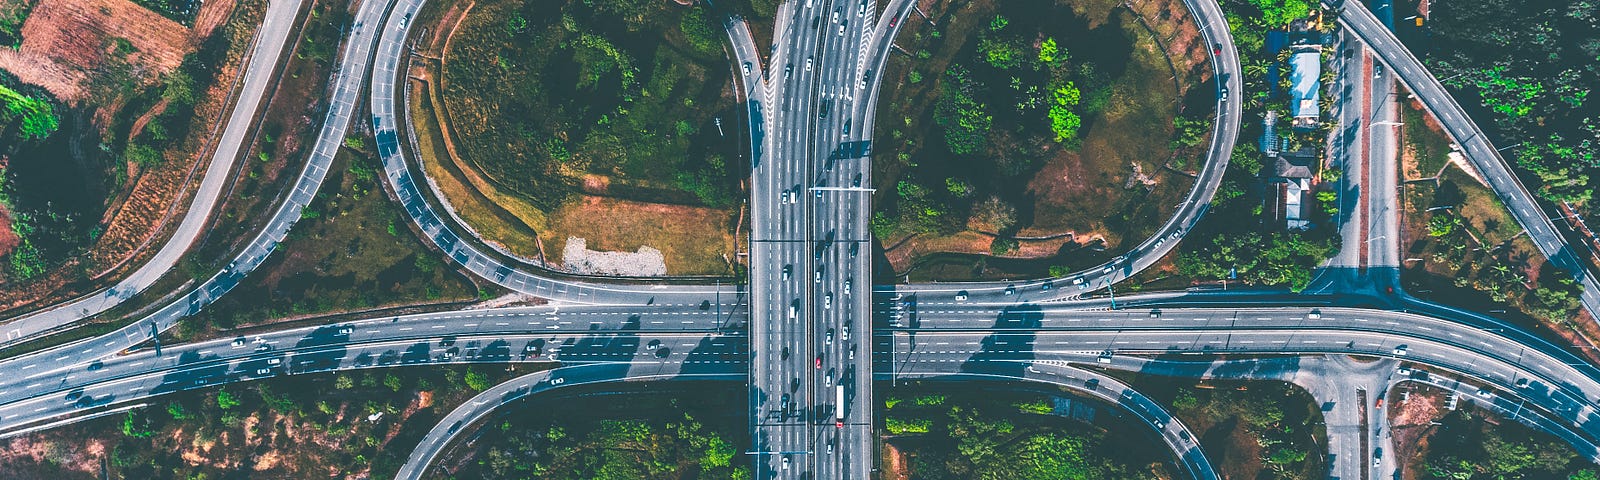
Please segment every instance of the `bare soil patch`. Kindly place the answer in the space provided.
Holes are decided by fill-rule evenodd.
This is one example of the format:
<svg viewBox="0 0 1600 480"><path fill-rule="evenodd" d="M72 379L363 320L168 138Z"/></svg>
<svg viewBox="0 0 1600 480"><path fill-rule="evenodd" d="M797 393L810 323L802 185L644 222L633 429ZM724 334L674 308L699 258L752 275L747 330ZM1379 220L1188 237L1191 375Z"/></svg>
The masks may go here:
<svg viewBox="0 0 1600 480"><path fill-rule="evenodd" d="M134 50L127 59L155 76L176 68L193 45L190 29L127 0L38 0L22 29L23 42L19 49L0 48L0 67L15 74L25 82L42 86L62 100L78 100L83 98L82 81L111 54L119 49L118 43L125 42ZM224 19L233 2L218 0L212 10L222 10L223 14L211 13Z"/></svg>

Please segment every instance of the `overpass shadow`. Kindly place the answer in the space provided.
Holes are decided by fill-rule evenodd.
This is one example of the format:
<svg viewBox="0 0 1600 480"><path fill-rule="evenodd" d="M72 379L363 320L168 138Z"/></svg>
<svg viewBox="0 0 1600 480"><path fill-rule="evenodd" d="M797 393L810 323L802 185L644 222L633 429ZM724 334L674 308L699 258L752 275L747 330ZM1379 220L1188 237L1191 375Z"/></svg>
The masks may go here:
<svg viewBox="0 0 1600 480"><path fill-rule="evenodd" d="M961 371L979 371L1023 378L1029 363L1036 358L1035 331L1041 327L1043 317L1042 308L1036 304L1022 304L1004 308L991 326L994 332L981 339L977 348L961 365ZM920 346L915 342L911 342L912 356L920 348L932 351L944 349L948 346Z"/></svg>

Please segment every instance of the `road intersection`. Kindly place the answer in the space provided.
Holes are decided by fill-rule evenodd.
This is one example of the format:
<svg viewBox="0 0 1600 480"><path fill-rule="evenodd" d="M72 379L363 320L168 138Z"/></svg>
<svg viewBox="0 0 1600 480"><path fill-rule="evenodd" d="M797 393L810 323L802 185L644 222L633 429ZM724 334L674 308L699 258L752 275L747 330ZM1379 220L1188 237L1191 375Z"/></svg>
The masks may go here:
<svg viewBox="0 0 1600 480"><path fill-rule="evenodd" d="M546 385L559 378L593 382L639 378L746 378L751 387L752 455L760 478L867 478L874 465L872 379L929 377L1018 379L1054 382L1100 375L1074 365L1146 368L1150 354L1354 355L1405 359L1452 375L1459 389L1475 389L1476 401L1565 438L1587 458L1600 459L1600 372L1560 348L1519 329L1484 325L1482 317L1401 297L1388 302L1429 314L1332 306L1369 304L1365 297L1336 295L1288 301L1259 293L1230 296L1155 295L1128 301L1136 307L1105 311L1101 302L1073 300L1138 272L1167 254L1204 213L1235 143L1241 100L1238 61L1219 6L1213 1L1186 1L1212 51L1219 86L1217 120L1207 161L1188 200L1157 234L1111 262L1067 277L1037 281L871 287L869 266L870 146L879 79L895 33L888 19L907 17L910 1L891 0L880 18L876 2L789 2L780 8L770 65L763 65L742 19L726 22L750 116L753 208L750 288L637 280L624 283L530 271L474 245L434 212L403 152L408 129L398 116L396 87L407 56L405 39L424 0L363 1L334 77L334 96L311 158L288 198L262 232L226 269L156 314L111 334L0 362L22 377L0 381L0 436L128 405L162 394L272 376L352 368L480 362L558 362L578 376L540 372ZM316 190L353 114L369 65L371 118L389 186L428 241L470 271L502 286L552 300L551 306L388 317L159 348L140 344L232 288L272 252ZM1361 8L1346 8L1340 20L1375 52L1436 113L1480 169L1554 263L1578 272L1586 284L1585 307L1600 305L1600 295L1562 240L1475 127L1418 63ZM1151 424L1193 476L1214 477L1190 434L1155 404L1123 385L1105 380L1084 392L1121 405ZM416 475L458 429L452 426L424 441ZM1366 252L1371 265L1391 266L1397 253L1392 238ZM467 404L447 418L462 421L499 404ZM521 397L537 390L512 381L494 391ZM814 454L824 442L838 446L831 455ZM1243 309L1224 305L1275 305L1282 307ZM1393 219L1380 205L1372 216ZM843 403L832 393L846 387Z"/></svg>

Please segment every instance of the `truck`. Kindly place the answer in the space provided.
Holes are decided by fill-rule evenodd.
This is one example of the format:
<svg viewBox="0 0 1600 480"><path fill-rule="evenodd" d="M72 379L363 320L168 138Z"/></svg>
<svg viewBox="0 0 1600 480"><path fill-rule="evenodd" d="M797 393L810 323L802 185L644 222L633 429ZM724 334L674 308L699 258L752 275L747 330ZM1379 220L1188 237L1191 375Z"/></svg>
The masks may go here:
<svg viewBox="0 0 1600 480"><path fill-rule="evenodd" d="M843 385L835 385L836 397L836 427L842 428L845 411L845 390Z"/></svg>

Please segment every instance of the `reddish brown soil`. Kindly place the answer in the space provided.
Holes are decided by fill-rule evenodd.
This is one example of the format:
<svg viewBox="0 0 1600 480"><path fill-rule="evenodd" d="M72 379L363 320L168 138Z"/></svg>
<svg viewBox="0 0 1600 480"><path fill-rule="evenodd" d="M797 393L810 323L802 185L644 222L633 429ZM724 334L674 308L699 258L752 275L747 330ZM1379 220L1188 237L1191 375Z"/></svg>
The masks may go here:
<svg viewBox="0 0 1600 480"><path fill-rule="evenodd" d="M131 63L142 66L153 74L164 73L178 66L192 45L189 28L126 0L39 0L32 10L22 28L23 42L19 50L0 50L0 67L12 72L25 82L40 85L62 99L79 100L83 94L81 82L87 72L102 64L116 50L112 39L125 39L136 50L127 57ZM224 5L211 8L231 10L231 2L216 2Z"/></svg>

